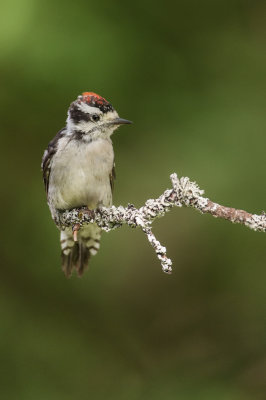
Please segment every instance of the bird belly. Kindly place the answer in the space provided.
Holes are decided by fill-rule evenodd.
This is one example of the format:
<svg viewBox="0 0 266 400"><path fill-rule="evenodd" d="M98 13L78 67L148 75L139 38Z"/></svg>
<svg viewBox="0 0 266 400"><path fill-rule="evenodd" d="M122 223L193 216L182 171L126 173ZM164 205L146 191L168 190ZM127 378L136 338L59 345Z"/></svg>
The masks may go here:
<svg viewBox="0 0 266 400"><path fill-rule="evenodd" d="M107 207L112 204L112 193L110 183L110 176L113 166L114 157L112 145L109 141L103 140L98 140L89 144L85 143L80 144L73 141L69 142L61 152L60 157L54 157L53 163L51 171L48 196L50 201L55 209L68 209L83 206L93 209L101 205Z"/></svg>

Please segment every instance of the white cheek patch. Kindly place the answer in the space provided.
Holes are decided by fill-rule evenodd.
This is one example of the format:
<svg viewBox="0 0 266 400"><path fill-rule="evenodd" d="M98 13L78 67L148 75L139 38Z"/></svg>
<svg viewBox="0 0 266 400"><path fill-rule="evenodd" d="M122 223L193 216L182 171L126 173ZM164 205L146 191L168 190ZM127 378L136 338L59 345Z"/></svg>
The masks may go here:
<svg viewBox="0 0 266 400"><path fill-rule="evenodd" d="M89 132L90 131L95 127L95 123L91 122L82 121L80 122L79 123L75 125L75 129L78 130L85 132Z"/></svg>
<svg viewBox="0 0 266 400"><path fill-rule="evenodd" d="M96 107L92 107L87 104L83 102L82 101L79 105L78 103L78 107L82 112L90 114L99 114L97 115L101 114L101 113L100 109Z"/></svg>

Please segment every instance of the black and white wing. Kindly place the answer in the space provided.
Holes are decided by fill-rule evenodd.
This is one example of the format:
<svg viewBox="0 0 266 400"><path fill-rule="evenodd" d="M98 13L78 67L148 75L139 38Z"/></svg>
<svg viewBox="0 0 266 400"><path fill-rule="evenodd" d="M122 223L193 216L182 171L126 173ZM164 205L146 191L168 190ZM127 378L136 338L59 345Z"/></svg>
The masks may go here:
<svg viewBox="0 0 266 400"><path fill-rule="evenodd" d="M116 176L115 168L115 164L114 162L112 170L109 176L110 182L110 184L112 192L113 194L114 187L114 183Z"/></svg>
<svg viewBox="0 0 266 400"><path fill-rule="evenodd" d="M49 180L51 164L52 159L57 150L58 142L61 137L64 136L65 130L65 128L64 128L58 132L56 136L52 139L48 145L48 146L43 155L42 162L41 166L43 174L43 180L45 187L46 195L48 195L49 184Z"/></svg>

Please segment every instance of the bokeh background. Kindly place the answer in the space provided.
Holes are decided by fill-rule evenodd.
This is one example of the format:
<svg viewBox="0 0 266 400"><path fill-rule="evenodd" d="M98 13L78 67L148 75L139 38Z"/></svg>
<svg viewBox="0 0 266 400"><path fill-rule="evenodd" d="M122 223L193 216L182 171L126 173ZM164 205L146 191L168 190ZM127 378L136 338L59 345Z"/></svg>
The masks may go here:
<svg viewBox="0 0 266 400"><path fill-rule="evenodd" d="M197 181L213 201L259 213L265 208L266 84L266 4L261 0L145 1L72 1L11 0L1 3L0 21L1 183L2 219L0 299L1 312L0 343L0 399L54 400L93 399L239 400L266 399L266 256L265 235L198 213L191 209L175 209L154 224L155 233L168 250L174 264L174 273L170 276L163 274L153 251L140 231L124 227L102 237L101 250L82 279L76 277L66 280L60 268L59 234L50 217L43 186L40 168L42 154L48 142L64 124L68 105L83 91L94 91L109 99L123 117L135 121L133 126L121 128L113 137L117 171L114 205L132 203L140 207L147 198L159 196L170 185L169 176L173 171Z"/></svg>

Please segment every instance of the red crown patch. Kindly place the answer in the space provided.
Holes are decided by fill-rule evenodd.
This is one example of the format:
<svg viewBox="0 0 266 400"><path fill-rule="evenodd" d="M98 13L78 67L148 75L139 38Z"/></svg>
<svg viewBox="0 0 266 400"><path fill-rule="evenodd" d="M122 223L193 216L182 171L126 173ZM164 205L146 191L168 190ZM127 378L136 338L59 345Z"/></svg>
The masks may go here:
<svg viewBox="0 0 266 400"><path fill-rule="evenodd" d="M90 102L101 104L105 104L109 102L104 98L97 94L93 92L83 92L82 95L82 100L88 103L92 103Z"/></svg>

